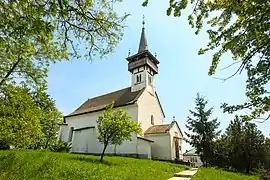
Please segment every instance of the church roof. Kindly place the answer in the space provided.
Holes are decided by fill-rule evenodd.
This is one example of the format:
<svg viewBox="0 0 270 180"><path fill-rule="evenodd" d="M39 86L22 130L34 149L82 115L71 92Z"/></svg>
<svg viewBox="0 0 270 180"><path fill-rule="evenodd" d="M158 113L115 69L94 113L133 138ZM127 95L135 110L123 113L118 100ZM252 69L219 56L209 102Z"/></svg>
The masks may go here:
<svg viewBox="0 0 270 180"><path fill-rule="evenodd" d="M152 134L165 133L169 131L170 129L170 125L172 124L165 124L163 125L155 125L150 127L146 130L144 134Z"/></svg>
<svg viewBox="0 0 270 180"><path fill-rule="evenodd" d="M118 107L127 105L132 104L134 104L138 99L142 93L143 93L144 89L134 92L131 92L131 87L129 87L120 90L103 95L89 99L86 101L78 108L73 112L65 117L69 117L82 114L103 110L114 101L114 107Z"/></svg>
<svg viewBox="0 0 270 180"><path fill-rule="evenodd" d="M196 153L196 149L194 148L184 153L183 155L199 155Z"/></svg>
<svg viewBox="0 0 270 180"><path fill-rule="evenodd" d="M143 27L142 29L140 41L139 46L138 53L139 53L148 49L147 41L145 33L145 28Z"/></svg>
<svg viewBox="0 0 270 180"><path fill-rule="evenodd" d="M146 130L144 134L146 135L147 134L153 134L166 133L172 128L174 124L176 124L182 136L183 136L182 132L176 121L172 121L170 124L156 125L150 127Z"/></svg>

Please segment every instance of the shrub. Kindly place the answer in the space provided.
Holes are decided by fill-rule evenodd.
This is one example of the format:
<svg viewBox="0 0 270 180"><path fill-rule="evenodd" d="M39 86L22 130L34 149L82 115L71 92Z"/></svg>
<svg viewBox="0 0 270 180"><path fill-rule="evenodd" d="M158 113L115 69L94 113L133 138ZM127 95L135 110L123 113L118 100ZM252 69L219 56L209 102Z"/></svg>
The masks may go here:
<svg viewBox="0 0 270 180"><path fill-rule="evenodd" d="M61 141L57 142L53 144L49 145L49 150L55 152L69 152L71 148L71 143L67 142L66 142Z"/></svg>
<svg viewBox="0 0 270 180"><path fill-rule="evenodd" d="M260 171L260 180L270 180L270 169L264 169Z"/></svg>
<svg viewBox="0 0 270 180"><path fill-rule="evenodd" d="M0 150L6 150L10 149L10 148L9 144L5 141L0 140Z"/></svg>

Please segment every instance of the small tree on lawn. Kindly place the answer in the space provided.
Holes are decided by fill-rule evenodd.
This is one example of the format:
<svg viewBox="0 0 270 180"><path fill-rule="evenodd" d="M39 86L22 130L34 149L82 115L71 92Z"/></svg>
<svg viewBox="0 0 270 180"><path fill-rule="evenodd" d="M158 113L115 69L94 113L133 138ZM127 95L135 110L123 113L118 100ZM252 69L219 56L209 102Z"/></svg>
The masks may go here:
<svg viewBox="0 0 270 180"><path fill-rule="evenodd" d="M99 116L97 121L98 131L98 138L100 142L104 145L100 160L100 162L102 162L105 151L108 145L119 145L123 143L123 142L127 140L131 141L132 133L135 133L140 134L142 130L141 129L139 124L135 122L133 122L126 112L125 112L121 109L113 109L114 103L111 104L111 105L107 107L103 114L104 115Z"/></svg>

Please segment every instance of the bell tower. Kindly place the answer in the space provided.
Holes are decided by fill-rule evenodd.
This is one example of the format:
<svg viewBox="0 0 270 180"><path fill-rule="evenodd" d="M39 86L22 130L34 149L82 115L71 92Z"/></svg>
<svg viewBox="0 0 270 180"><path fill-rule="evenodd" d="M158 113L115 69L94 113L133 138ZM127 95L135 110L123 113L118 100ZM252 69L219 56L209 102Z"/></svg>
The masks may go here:
<svg viewBox="0 0 270 180"><path fill-rule="evenodd" d="M158 72L158 66L159 62L156 58L148 49L147 41L145 31L145 26L144 28L145 23L144 18L142 24L143 24L138 51L137 53L133 55L126 58L128 62L128 71L131 72L131 91L133 92L138 91L144 88L146 88L150 93L154 94L155 90L154 83L154 76L159 73Z"/></svg>

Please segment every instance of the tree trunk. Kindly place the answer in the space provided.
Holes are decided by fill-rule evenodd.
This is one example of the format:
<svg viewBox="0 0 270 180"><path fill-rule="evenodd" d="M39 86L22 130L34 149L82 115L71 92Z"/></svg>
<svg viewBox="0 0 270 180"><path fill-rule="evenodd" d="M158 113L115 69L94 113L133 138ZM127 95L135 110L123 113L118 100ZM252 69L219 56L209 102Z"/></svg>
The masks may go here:
<svg viewBox="0 0 270 180"><path fill-rule="evenodd" d="M250 164L247 164L246 169L246 173L249 174L250 170Z"/></svg>
<svg viewBox="0 0 270 180"><path fill-rule="evenodd" d="M47 149L49 141L47 138L44 149Z"/></svg>
<svg viewBox="0 0 270 180"><path fill-rule="evenodd" d="M100 162L104 161L103 160L104 154L108 144L106 144L108 143L104 144L104 147L101 155Z"/></svg>

